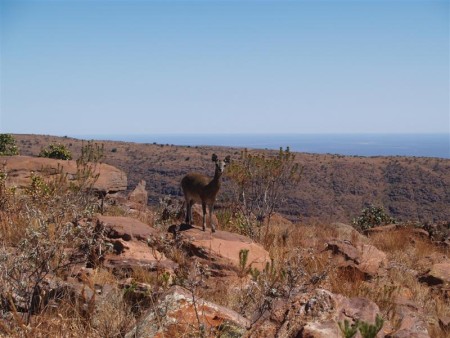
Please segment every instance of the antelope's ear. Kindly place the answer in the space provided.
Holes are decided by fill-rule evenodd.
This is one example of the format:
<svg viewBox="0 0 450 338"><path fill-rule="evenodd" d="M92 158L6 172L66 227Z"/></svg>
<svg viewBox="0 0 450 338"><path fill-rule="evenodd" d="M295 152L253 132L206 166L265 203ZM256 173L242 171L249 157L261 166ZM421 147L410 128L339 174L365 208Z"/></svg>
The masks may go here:
<svg viewBox="0 0 450 338"><path fill-rule="evenodd" d="M217 162L218 160L218 158L216 154L214 153L212 156L212 160L213 162Z"/></svg>
<svg viewBox="0 0 450 338"><path fill-rule="evenodd" d="M228 164L231 162L231 159L229 155L225 157L224 162Z"/></svg>

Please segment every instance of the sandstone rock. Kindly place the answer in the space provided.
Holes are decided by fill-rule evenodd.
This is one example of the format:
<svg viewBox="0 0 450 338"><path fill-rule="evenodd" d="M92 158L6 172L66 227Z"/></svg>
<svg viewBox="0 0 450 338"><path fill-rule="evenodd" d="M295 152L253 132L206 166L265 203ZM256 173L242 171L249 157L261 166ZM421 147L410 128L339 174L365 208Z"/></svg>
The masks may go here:
<svg viewBox="0 0 450 338"><path fill-rule="evenodd" d="M341 255L347 260L355 262L355 263L359 265L360 253L357 248L348 242L339 240L332 240L327 243L327 249L332 251L334 255Z"/></svg>
<svg viewBox="0 0 450 338"><path fill-rule="evenodd" d="M282 337L306 337L317 338L340 337L341 333L337 322L348 320L351 324L357 320L364 321L371 323L375 322L376 315L380 313L378 306L370 300L363 298L348 298L341 295L337 295L323 289L316 289L300 307L290 306L285 321L278 331L277 336ZM384 337L384 333L391 329L386 323L378 337ZM359 332L356 337L360 337Z"/></svg>
<svg viewBox="0 0 450 338"><path fill-rule="evenodd" d="M319 322L312 322L308 323L302 328L300 333L300 337L307 338L322 338L337 337L341 337L340 329L336 323L332 321L328 321L323 323Z"/></svg>
<svg viewBox="0 0 450 338"><path fill-rule="evenodd" d="M442 281L442 283L450 283L450 259L445 262L436 264L433 265L429 274L434 277Z"/></svg>
<svg viewBox="0 0 450 338"><path fill-rule="evenodd" d="M159 235L157 230L142 222L136 219L127 217L97 215L97 219L105 228L106 233L114 249L114 253L106 255L104 264L108 267L128 269L137 266L143 267L150 270L161 269L167 269L171 270L177 267L177 264L165 257L164 254L149 246L147 240Z"/></svg>
<svg viewBox="0 0 450 338"><path fill-rule="evenodd" d="M450 284L450 261L448 258L445 262L433 264L429 272L419 278L420 281L426 283L431 286L435 285L439 285L441 284L446 285Z"/></svg>
<svg viewBox="0 0 450 338"><path fill-rule="evenodd" d="M418 312L417 308L415 309L410 306L399 305L396 306L395 315L397 319L400 323L400 327L394 332L390 333L387 337L392 338L407 338L411 337L416 338L430 338L427 328L427 323L423 319Z"/></svg>
<svg viewBox="0 0 450 338"><path fill-rule="evenodd" d="M7 182L7 186L14 186L20 189L30 186L31 180L31 176L33 172L45 177L51 177L62 172L67 175L67 178L71 181L76 180L77 168L76 161L70 160L59 160L44 158L25 156L4 156L1 161L6 162L6 168L8 175ZM93 175L99 174L98 179L94 182L93 189L102 193L111 193L119 191L123 191L127 189L127 178L124 172L108 164L101 163L94 166Z"/></svg>
<svg viewBox="0 0 450 338"><path fill-rule="evenodd" d="M136 219L127 217L115 216L108 216L98 215L97 217L98 221L105 227L108 237L113 238L121 238L127 241L133 239L143 240L146 241L150 237L157 235L157 230L146 224Z"/></svg>
<svg viewBox="0 0 450 338"><path fill-rule="evenodd" d="M148 197L148 193L145 188L146 188L146 184L145 180L141 180L136 187L129 195L128 197L129 201L139 204L143 205L147 205Z"/></svg>
<svg viewBox="0 0 450 338"><path fill-rule="evenodd" d="M355 246L346 241L338 240L332 240L327 243L327 249L332 251L336 256L336 263L342 267L351 267L355 268L364 274L368 278L369 278L381 273L381 269L387 266L388 263L386 254L375 247L368 244L357 245Z"/></svg>
<svg viewBox="0 0 450 338"><path fill-rule="evenodd" d="M241 235L218 230L214 233L206 232L194 227L192 227L182 232L183 236L187 239L196 255L212 258L217 257L224 258L230 262L236 267L239 268L239 252L242 250L249 250L247 265L258 269L262 271L267 263L270 262L270 258L269 254L264 248L247 237Z"/></svg>
<svg viewBox="0 0 450 338"><path fill-rule="evenodd" d="M334 238L343 241L347 241L352 243L356 245L356 244L363 243L368 243L369 239L365 236L358 232L355 228L350 225L349 225L342 223L333 223L329 226L336 232Z"/></svg>
<svg viewBox="0 0 450 338"><path fill-rule="evenodd" d="M175 337L192 334L199 334L200 327L212 337L220 336L227 337L239 337L243 335L250 322L239 314L231 310L200 298L195 299L195 305L192 293L185 289L178 286L173 286L166 294L162 296L155 309L151 309L138 323L138 324L124 336L128 338L137 337Z"/></svg>
<svg viewBox="0 0 450 338"><path fill-rule="evenodd" d="M443 316L439 317L439 325L444 332L450 333L450 316Z"/></svg>
<svg viewBox="0 0 450 338"><path fill-rule="evenodd" d="M380 269L387 266L388 261L385 253L379 250L374 246L365 244L359 248L361 253L360 260L358 267L358 269L370 276L374 276L380 273Z"/></svg>
<svg viewBox="0 0 450 338"><path fill-rule="evenodd" d="M121 239L113 240L114 253L106 255L104 263L105 267L128 269L135 267L143 267L149 270L163 269L172 270L178 266L174 262L165 257L163 253L151 248L145 243L138 241L125 241Z"/></svg>

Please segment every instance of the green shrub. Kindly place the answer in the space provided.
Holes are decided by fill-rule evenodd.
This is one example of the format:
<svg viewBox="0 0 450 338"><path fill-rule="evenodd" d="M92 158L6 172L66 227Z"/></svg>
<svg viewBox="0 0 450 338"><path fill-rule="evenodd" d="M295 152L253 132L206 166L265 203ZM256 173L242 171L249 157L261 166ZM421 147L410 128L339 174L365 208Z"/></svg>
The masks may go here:
<svg viewBox="0 0 450 338"><path fill-rule="evenodd" d="M384 323L384 319L377 313L375 321L375 324L371 324L364 321L355 320L357 321L354 324L350 325L348 320L344 320L344 322L338 322L339 327L344 338L353 338L356 334L358 330L363 338L375 338L377 334L382 328Z"/></svg>
<svg viewBox="0 0 450 338"><path fill-rule="evenodd" d="M338 322L339 327L344 338L352 338L356 335L358 330L359 323L357 320L355 324L350 325L348 320L346 319L345 318L344 323L340 322Z"/></svg>
<svg viewBox="0 0 450 338"><path fill-rule="evenodd" d="M371 228L377 226L395 223L397 221L388 215L383 208L377 206L371 205L368 207L363 209L360 216L357 217L352 220L354 227L361 231L363 231Z"/></svg>
<svg viewBox="0 0 450 338"><path fill-rule="evenodd" d="M72 159L72 157L71 152L67 149L65 145L61 144L57 143L59 144L50 144L47 149L42 149L39 155L39 157L51 158L53 159L68 160Z"/></svg>
<svg viewBox="0 0 450 338"><path fill-rule="evenodd" d="M368 323L363 321L359 323L359 330L361 334L362 338L375 338L378 332L382 329L384 322L383 318L377 314L375 324L370 324Z"/></svg>
<svg viewBox="0 0 450 338"><path fill-rule="evenodd" d="M8 134L0 134L0 156L5 156L18 155L19 153L18 147L16 145L15 140L12 135Z"/></svg>

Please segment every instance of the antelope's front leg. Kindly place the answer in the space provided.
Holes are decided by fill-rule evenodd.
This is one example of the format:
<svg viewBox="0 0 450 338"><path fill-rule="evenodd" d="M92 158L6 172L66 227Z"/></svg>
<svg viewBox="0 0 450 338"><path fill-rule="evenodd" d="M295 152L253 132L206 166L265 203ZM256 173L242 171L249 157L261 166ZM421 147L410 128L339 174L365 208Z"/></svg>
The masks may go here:
<svg viewBox="0 0 450 338"><path fill-rule="evenodd" d="M203 231L206 231L206 203L204 202L202 202L203 219Z"/></svg>

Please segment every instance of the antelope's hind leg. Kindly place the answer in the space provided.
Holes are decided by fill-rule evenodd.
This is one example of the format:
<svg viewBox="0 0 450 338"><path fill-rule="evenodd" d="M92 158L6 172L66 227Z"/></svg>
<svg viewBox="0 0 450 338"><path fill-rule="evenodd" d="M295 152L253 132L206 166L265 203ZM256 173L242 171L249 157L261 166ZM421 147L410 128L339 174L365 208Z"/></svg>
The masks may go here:
<svg viewBox="0 0 450 338"><path fill-rule="evenodd" d="M214 206L212 203L209 207L209 216L211 228L211 231L214 233L216 231L216 227L214 223L213 222L213 218Z"/></svg>
<svg viewBox="0 0 450 338"><path fill-rule="evenodd" d="M191 212L192 204L190 200L186 200L186 210L185 223L187 224L191 224L192 217Z"/></svg>

